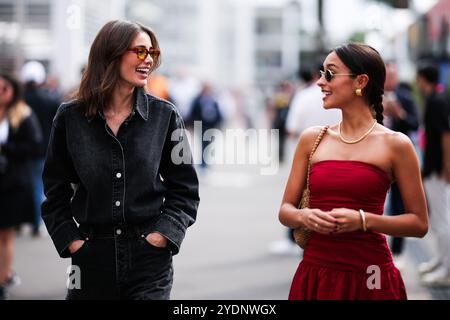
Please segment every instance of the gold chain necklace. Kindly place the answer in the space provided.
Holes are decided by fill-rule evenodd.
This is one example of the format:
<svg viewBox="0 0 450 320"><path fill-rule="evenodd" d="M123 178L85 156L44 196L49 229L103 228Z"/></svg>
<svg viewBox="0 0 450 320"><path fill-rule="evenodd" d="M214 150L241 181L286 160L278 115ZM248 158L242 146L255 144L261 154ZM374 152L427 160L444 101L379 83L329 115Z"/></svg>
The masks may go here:
<svg viewBox="0 0 450 320"><path fill-rule="evenodd" d="M339 137L342 142L349 144L354 144L359 142L369 135L375 127L377 123L376 119L371 127L366 133L356 140L351 141L344 138L343 137L341 131L341 126L342 120L339 124Z"/></svg>

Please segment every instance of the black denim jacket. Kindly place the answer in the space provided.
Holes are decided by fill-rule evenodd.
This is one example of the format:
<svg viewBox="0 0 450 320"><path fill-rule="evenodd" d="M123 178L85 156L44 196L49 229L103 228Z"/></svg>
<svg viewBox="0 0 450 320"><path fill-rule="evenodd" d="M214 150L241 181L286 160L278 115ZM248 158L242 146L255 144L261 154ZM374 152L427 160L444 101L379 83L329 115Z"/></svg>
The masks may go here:
<svg viewBox="0 0 450 320"><path fill-rule="evenodd" d="M42 216L60 257L69 257L68 245L73 241L82 238L76 223L97 226L148 226L147 232L158 232L168 239L168 245L173 254L177 254L187 228L195 222L199 201L197 176L191 161L187 163L173 163L171 156L174 148L186 158L191 159L190 149L184 131L184 123L174 106L168 102L152 96L137 87L135 91L133 112L121 126L116 136L111 132L101 111L93 118L88 118L77 101L62 104L59 108L54 120L49 143L43 176L46 199L42 206Z"/></svg>

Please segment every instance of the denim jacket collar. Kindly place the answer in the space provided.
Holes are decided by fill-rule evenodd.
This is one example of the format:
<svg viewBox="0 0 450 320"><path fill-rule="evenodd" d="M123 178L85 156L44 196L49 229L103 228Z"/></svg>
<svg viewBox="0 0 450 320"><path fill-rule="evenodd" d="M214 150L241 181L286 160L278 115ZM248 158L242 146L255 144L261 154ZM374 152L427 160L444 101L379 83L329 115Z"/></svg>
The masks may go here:
<svg viewBox="0 0 450 320"><path fill-rule="evenodd" d="M138 111L139 115L146 121L148 120L149 116L149 108L148 99L143 88L136 87L135 92L136 95L134 104L133 109Z"/></svg>
<svg viewBox="0 0 450 320"><path fill-rule="evenodd" d="M136 111L145 121L147 121L149 117L149 109L148 100L146 96L145 92L143 88L136 87L134 93L134 101L132 115L134 115ZM98 116L104 120L105 120L105 117L102 109L99 109L97 113ZM89 123L96 117L94 116L86 116Z"/></svg>

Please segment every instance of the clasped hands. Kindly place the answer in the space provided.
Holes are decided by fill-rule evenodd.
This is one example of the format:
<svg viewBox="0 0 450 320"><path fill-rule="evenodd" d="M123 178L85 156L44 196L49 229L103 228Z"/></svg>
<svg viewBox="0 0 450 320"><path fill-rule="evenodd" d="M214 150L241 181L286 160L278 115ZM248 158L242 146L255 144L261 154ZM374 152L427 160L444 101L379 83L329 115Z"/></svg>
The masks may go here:
<svg viewBox="0 0 450 320"><path fill-rule="evenodd" d="M360 214L357 210L342 208L334 209L330 211L323 211L319 209L314 209L306 208L302 210L302 223L309 229L318 233L325 234L338 234L361 230L362 230L363 226Z"/></svg>

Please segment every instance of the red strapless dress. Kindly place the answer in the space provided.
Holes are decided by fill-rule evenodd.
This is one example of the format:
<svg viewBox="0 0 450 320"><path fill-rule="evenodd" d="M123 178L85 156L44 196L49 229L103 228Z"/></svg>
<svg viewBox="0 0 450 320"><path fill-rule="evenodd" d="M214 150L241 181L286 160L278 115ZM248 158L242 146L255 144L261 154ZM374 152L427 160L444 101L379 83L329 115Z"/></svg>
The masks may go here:
<svg viewBox="0 0 450 320"><path fill-rule="evenodd" d="M289 300L330 299L336 300L345 299L360 299L365 300L384 299L407 299L405 287L400 272L394 265L391 252L387 244L386 237L380 233L372 232L355 231L350 233L335 235L324 235L313 232L305 250L303 258L294 276L289 295ZM310 207L328 211L337 208L362 209L368 212L382 215L384 210L384 204L387 192L390 187L390 180L387 174L381 169L374 165L357 161L335 160L325 160L312 165L310 176Z"/></svg>

